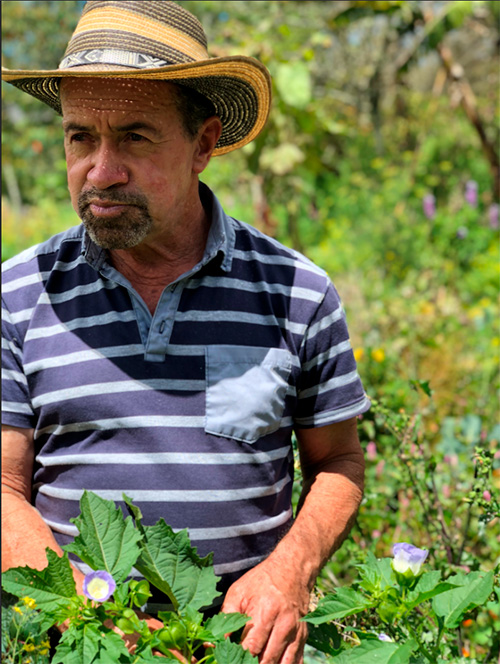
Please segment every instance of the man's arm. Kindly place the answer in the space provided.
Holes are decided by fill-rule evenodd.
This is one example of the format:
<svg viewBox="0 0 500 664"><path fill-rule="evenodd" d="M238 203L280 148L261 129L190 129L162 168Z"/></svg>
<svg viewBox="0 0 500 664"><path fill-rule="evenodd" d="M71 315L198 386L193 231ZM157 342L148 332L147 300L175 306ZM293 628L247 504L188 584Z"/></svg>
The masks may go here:
<svg viewBox="0 0 500 664"><path fill-rule="evenodd" d="M31 504L32 476L34 452L33 430L2 426L2 572L10 567L27 566L41 570L47 566L46 547L52 548L60 557L64 552L57 543L51 530L43 520L40 514ZM83 586L84 574L72 566L78 594L83 595ZM146 614L140 613L141 619L145 619L151 629L158 629L164 624ZM139 636L139 634L123 636L128 649L132 649ZM59 630L64 631L66 625L60 625Z"/></svg>
<svg viewBox="0 0 500 664"><path fill-rule="evenodd" d="M303 479L303 488L297 517L291 529L267 559L240 578L228 591L223 607L224 612L240 611L251 616L252 620L245 627L241 643L255 655L259 655L260 664L298 664L302 662L302 653L307 634L306 625L299 620L308 610L310 592L322 567L347 536L358 509L363 494L364 466L363 453L357 435L356 418L319 428L297 430Z"/></svg>
<svg viewBox="0 0 500 664"><path fill-rule="evenodd" d="M47 546L62 556L63 552L57 543L50 528L46 525L38 511L31 504L32 478L34 455L33 430L6 426L2 426L2 571L11 567L26 565L40 570L47 566L46 550ZM74 574L78 591L81 595L84 575L74 568Z"/></svg>

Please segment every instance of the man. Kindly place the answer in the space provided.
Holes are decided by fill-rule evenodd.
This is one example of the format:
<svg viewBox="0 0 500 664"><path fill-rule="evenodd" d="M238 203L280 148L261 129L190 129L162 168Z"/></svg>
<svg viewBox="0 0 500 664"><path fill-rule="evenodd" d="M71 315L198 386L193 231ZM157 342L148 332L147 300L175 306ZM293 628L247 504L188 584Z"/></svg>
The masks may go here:
<svg viewBox="0 0 500 664"><path fill-rule="evenodd" d="M214 194L198 179L212 157L245 145L259 133L269 113L270 77L262 65L249 57L208 58L203 28L191 14L173 2L88 2L58 71L3 71L3 78L62 113L70 198L83 223L16 257L4 265L4 354L3 507L4 568L26 564L43 569L47 545L57 551L76 534L69 520L78 514L78 501L84 488L118 501L125 491L142 510L145 524L163 518L174 528L187 528L201 555L214 550L215 571L222 576L223 611L242 611L251 616L241 641L264 664L301 662L306 630L300 619L307 611L310 591L322 566L346 536L362 496L363 458L356 431L356 416L370 407L357 374L339 297L324 272L301 256L224 213ZM292 431L296 431L304 480L298 517L292 520L291 495L293 474ZM80 585L86 568L75 560L75 578Z"/></svg>

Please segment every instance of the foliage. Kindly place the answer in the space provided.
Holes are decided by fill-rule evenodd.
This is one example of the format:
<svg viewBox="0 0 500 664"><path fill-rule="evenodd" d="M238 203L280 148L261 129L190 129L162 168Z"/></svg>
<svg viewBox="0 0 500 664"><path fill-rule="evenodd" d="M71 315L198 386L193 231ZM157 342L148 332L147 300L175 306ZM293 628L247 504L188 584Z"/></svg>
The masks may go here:
<svg viewBox="0 0 500 664"><path fill-rule="evenodd" d="M266 128L254 143L212 162L203 176L229 212L302 252L329 272L343 299L361 378L375 406L358 423L367 458L366 494L353 532L319 578L319 595L360 593L373 599L373 591L363 587L369 566L384 566L394 541L409 541L429 549L428 573L445 584L462 574L496 574L500 560L499 517L500 462L498 416L500 341L498 294L500 254L498 213L494 174L475 127L461 105L459 82L446 74L438 49L446 45L475 94L479 123L490 143L499 145L498 66L499 2L306 2L262 1L249 3L190 0L182 3L199 17L207 32L212 56L242 53L259 58L273 75L273 108ZM3 161L3 260L79 221L68 202L59 118L35 100L4 84ZM9 67L56 67L83 3L75 2L2 2L4 64ZM394 642L380 641L377 633L389 631L374 605L364 612L333 619L336 630L311 625L312 644L322 643L326 654L308 647L305 662L344 661L402 661L420 656L395 626ZM500 603L497 584L491 599L463 614L458 626L443 631L440 642L451 662L493 662L499 649ZM436 647L440 627L431 597L414 608L410 622L425 647ZM477 183L477 200L468 197L469 182ZM435 212L423 208L427 196L435 198ZM233 650L236 645L226 640L222 647ZM298 473L293 495L300 494ZM399 592L393 579L386 587Z"/></svg>
<svg viewBox="0 0 500 664"><path fill-rule="evenodd" d="M219 614L205 621L200 610L209 606L218 595L211 554L201 559L190 545L186 531L174 532L162 519L153 526L143 526L140 510L124 495L125 503L132 515L124 518L120 508L93 493L84 491L80 503L81 515L72 520L80 532L72 543L63 547L65 551L62 557L47 548L48 567L40 571L26 567L11 568L3 574L2 585L5 591L24 599L11 610L13 618L23 604L39 611L36 621L43 631L67 621L68 627L63 633L51 664L107 664L114 662L138 664L157 661L153 651L159 651L170 659L177 659L169 653L174 648L190 661L195 651L206 643L213 644L198 662L226 664L250 664L256 660L236 643L225 643L225 636L242 628L249 618L240 614ZM94 570L100 570L101 583L109 582L111 593L105 593L97 600L88 583L84 584L84 596L77 595L68 553L73 553ZM173 607L173 611L160 611L158 616L165 626L152 632L133 609L142 606L150 595L150 584L165 593ZM34 640L32 636L22 641L21 628L10 627L11 640L7 642L6 661L17 662L16 652L29 650ZM137 632L140 636L134 653L130 654L119 634L112 630L113 624L126 634ZM133 566L144 575L145 580L128 579Z"/></svg>
<svg viewBox="0 0 500 664"><path fill-rule="evenodd" d="M336 592L321 599L315 610L303 619L314 626L323 626L316 633L313 629L310 639L325 652L333 656L331 660L339 663L376 661L387 664L404 664L422 662L437 664L453 661L462 654L453 643L447 641L448 636L452 636L466 614L485 603L493 592L493 572L473 572L467 575L462 572L451 576L444 581L438 570L398 573L394 561L389 558L378 559L369 553L364 564L359 565L359 578L351 588L338 588ZM352 648L339 639L331 645L323 640L329 629L337 633L337 626L346 629L339 621L352 616L357 616L357 625L349 630L350 637L357 645ZM500 587L496 593L500 600Z"/></svg>
<svg viewBox="0 0 500 664"><path fill-rule="evenodd" d="M332 618L343 640L331 641L327 652L340 654L348 644L363 644L359 656L371 647L382 648L380 643L364 644L364 639L374 640L379 632L389 633L396 643L403 644L413 628L425 645L433 643L443 661L455 661L463 653L477 662L495 661L500 645L498 638L500 623L500 539L497 534L500 517L500 493L497 479L500 475L499 427L487 431L478 416L444 420L440 443L431 448L426 437L426 424L419 414L393 411L375 398L371 412L361 419L359 429L367 460L366 492L351 536L323 572L319 582L320 596L350 598L349 609L343 616ZM411 541L429 550L428 566L433 567L427 580L451 583L451 578L460 586L486 576L494 579L495 594L474 605L458 601L458 595L447 595L423 606L409 606L391 573L387 555L396 541ZM450 614L441 625L432 612L443 611L448 597ZM386 585L370 587L366 579L374 577L388 580ZM410 621L401 633L395 618ZM428 385L417 385L419 390L429 390ZM388 657L394 645L385 647ZM356 619L340 620L346 616Z"/></svg>

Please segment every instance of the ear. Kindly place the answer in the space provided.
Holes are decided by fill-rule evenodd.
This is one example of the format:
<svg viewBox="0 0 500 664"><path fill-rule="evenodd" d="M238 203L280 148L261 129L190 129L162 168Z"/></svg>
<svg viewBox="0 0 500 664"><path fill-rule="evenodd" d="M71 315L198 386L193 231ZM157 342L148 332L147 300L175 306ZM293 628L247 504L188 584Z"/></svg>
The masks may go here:
<svg viewBox="0 0 500 664"><path fill-rule="evenodd" d="M193 172L197 174L201 173L207 166L210 160L213 151L222 132L222 125L218 116L213 116L205 120L198 133L198 137L196 140L195 149L193 157Z"/></svg>

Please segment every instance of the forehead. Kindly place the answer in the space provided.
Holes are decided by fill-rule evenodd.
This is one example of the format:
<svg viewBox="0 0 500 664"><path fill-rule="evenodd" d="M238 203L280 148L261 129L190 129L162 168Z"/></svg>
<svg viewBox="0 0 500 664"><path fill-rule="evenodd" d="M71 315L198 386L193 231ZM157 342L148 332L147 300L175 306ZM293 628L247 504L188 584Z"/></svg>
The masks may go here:
<svg viewBox="0 0 500 664"><path fill-rule="evenodd" d="M68 77L61 80L60 94L63 116L72 115L79 112L114 113L162 114L175 112L174 94L175 87L164 81L146 81L138 79L107 79L83 77Z"/></svg>

